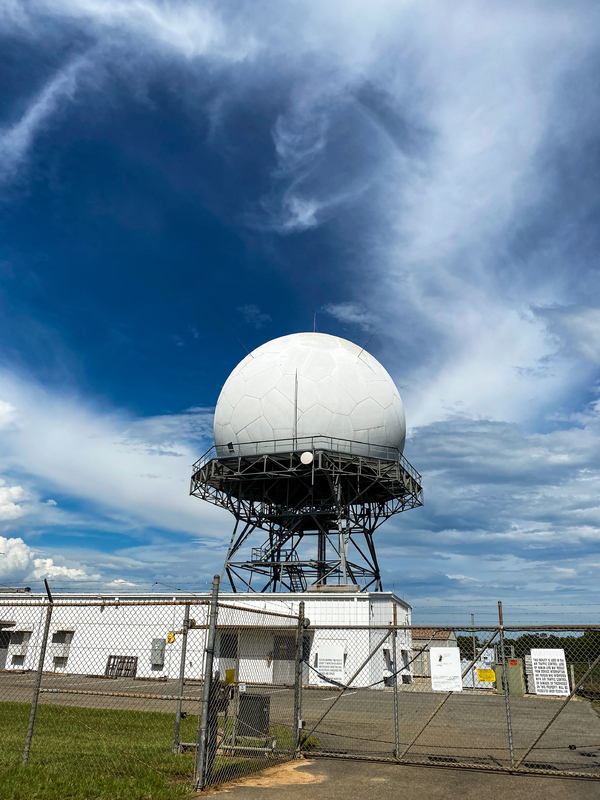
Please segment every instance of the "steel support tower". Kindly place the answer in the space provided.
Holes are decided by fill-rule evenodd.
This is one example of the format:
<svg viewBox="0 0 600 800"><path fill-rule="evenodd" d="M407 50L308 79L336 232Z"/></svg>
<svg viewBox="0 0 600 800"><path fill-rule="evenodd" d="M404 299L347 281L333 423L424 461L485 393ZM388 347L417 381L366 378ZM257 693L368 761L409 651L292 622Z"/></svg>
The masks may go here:
<svg viewBox="0 0 600 800"><path fill-rule="evenodd" d="M230 511L236 519L224 567L233 591L296 592L328 584L354 585L362 590L382 591L381 577L373 537L375 530L391 516L423 504L422 478L397 449L319 436L270 442L232 444L211 448L193 467L190 494ZM248 549L247 540L257 529L267 535L261 546ZM242 548L247 558L241 558Z"/></svg>

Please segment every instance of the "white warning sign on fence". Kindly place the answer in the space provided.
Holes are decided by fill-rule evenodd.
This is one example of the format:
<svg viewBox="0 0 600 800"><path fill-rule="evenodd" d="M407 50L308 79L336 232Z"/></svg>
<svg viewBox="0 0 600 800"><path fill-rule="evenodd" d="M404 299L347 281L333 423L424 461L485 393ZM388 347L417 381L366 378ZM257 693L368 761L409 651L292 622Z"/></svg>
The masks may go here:
<svg viewBox="0 0 600 800"><path fill-rule="evenodd" d="M431 686L433 691L462 691L462 677L460 659L460 651L458 647L452 647L444 648L432 647L429 652L430 656L431 672Z"/></svg>
<svg viewBox="0 0 600 800"><path fill-rule="evenodd" d="M531 649L531 656L532 666L536 695L568 696L570 692L564 649Z"/></svg>
<svg viewBox="0 0 600 800"><path fill-rule="evenodd" d="M325 677L340 683L344 682L344 646L335 646L321 645L318 650L318 672ZM319 679L322 684L327 685L328 682L322 678Z"/></svg>

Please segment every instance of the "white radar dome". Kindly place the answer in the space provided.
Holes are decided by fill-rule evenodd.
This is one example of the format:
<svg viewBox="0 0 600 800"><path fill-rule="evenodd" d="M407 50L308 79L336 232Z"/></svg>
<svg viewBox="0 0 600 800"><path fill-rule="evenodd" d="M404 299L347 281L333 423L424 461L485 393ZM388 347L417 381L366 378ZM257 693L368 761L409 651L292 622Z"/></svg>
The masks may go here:
<svg viewBox="0 0 600 800"><path fill-rule="evenodd" d="M306 450L312 449L304 437L331 437L338 440L333 448L349 452L360 452L349 443L363 442L371 446L369 450L392 447L402 452L405 443L406 427L403 405L398 390L390 376L381 364L362 348L342 338L320 333L297 333L272 340L254 350L233 370L222 389L216 407L214 422L214 440L220 454L253 452L262 453L297 449Z"/></svg>

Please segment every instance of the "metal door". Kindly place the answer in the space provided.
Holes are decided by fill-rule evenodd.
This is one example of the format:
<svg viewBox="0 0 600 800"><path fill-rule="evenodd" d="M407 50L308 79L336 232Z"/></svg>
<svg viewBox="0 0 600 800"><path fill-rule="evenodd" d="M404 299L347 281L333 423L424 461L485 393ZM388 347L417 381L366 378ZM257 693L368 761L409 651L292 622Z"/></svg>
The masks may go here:
<svg viewBox="0 0 600 800"><path fill-rule="evenodd" d="M231 670L235 670L235 680L239 679L238 633L221 632L219 642L219 647L218 651L219 655L219 671L221 680L225 680L227 676L227 671Z"/></svg>
<svg viewBox="0 0 600 800"><path fill-rule="evenodd" d="M273 661L273 684L292 684L294 681L295 659L295 636L276 634L274 638Z"/></svg>
<svg viewBox="0 0 600 800"><path fill-rule="evenodd" d="M8 653L8 649L10 641L10 631L0 631L0 669L5 669Z"/></svg>

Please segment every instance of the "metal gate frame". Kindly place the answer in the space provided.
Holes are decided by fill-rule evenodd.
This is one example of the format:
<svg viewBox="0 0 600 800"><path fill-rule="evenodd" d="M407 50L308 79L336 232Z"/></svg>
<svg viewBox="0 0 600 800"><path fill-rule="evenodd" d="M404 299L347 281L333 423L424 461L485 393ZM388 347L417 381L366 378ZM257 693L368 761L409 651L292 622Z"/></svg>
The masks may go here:
<svg viewBox="0 0 600 800"><path fill-rule="evenodd" d="M473 638L484 632L484 641L477 646L462 671L462 681L479 663L482 655L495 644L501 675L487 709L485 697L493 692L464 691L433 692L430 687L420 688L413 677L411 687L400 681L407 666L398 662L397 642L422 626L310 626L314 637L319 632L334 635L346 631L358 649L359 638L369 635L371 644L366 658L356 658L343 682L319 675L327 687L325 700L333 702L319 714L307 707L307 698L313 694L312 706L319 706L316 696L324 690L313 685L304 686L304 717L310 720L306 728L306 736L320 739L320 746L310 753L311 757L329 757L497 771L513 774L534 774L600 779L600 709L595 711L590 704L578 705L590 691L586 687L591 676L600 676L600 625L568 625L504 626L501 615L497 626L458 628L454 626L427 626L433 631L463 631ZM595 632L595 648L576 678L572 662L568 696L559 698L525 693L522 698L513 696L506 677L508 664L520 661L509 652L520 639L559 641L569 633L578 634L569 641L583 641L583 634ZM469 733L472 740L479 728L483 738L488 737L490 721L487 713L493 706L496 737L502 735L502 746L460 746L455 737L461 736L459 716L461 704L475 726ZM373 681L368 681L369 667L381 658L384 644L392 649L392 675ZM373 726L371 708L375 704L387 713L389 739L374 731L369 735L369 725ZM407 701L418 710L420 698L422 702L418 724L407 737L403 732ZM578 717L582 718L580 733L572 733ZM565 720L565 731L556 726ZM532 709L536 712L534 722L530 713ZM319 670L309 665L313 674ZM600 701L600 684L597 694Z"/></svg>

